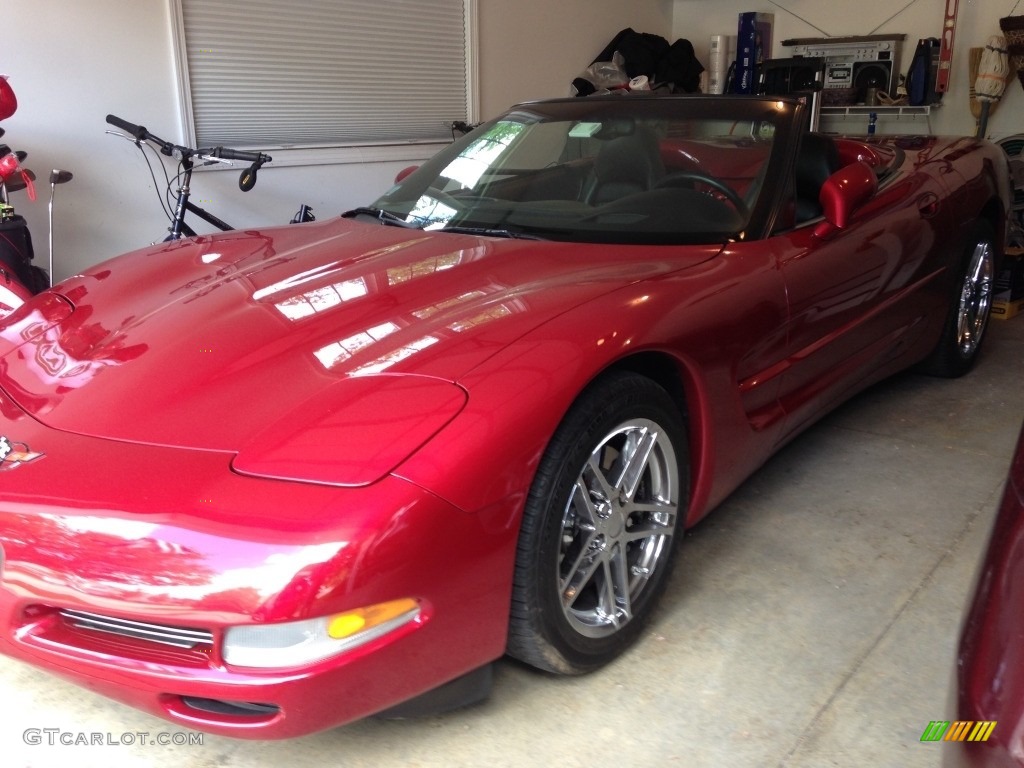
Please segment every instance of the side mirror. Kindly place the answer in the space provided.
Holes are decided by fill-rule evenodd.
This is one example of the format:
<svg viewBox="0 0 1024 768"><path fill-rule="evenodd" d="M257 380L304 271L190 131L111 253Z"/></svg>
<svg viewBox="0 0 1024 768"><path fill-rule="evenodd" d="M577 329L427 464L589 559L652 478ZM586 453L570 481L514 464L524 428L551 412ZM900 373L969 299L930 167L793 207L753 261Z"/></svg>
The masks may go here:
<svg viewBox="0 0 1024 768"><path fill-rule="evenodd" d="M873 170L868 164L862 161L858 161L845 166L834 173L825 181L819 195L819 201L822 207L825 221L818 226L815 233L820 237L828 236L834 229L843 229L847 227L853 214L874 196L878 188L878 182Z"/></svg>
<svg viewBox="0 0 1024 768"><path fill-rule="evenodd" d="M413 165L402 169L396 174L395 178L394 183L397 184L401 182L411 174L417 170L418 170L419 166Z"/></svg>

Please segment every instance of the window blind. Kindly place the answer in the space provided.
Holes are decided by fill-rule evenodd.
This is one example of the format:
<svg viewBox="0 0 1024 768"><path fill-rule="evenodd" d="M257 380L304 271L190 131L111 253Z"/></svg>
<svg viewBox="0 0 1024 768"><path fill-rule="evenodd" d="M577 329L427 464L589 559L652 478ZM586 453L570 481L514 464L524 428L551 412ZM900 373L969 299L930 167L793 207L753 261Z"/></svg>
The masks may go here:
<svg viewBox="0 0 1024 768"><path fill-rule="evenodd" d="M469 112L467 0L179 0L192 116L197 146L226 145L240 147L343 146L353 144L383 144L449 139L452 120L466 120Z"/></svg>

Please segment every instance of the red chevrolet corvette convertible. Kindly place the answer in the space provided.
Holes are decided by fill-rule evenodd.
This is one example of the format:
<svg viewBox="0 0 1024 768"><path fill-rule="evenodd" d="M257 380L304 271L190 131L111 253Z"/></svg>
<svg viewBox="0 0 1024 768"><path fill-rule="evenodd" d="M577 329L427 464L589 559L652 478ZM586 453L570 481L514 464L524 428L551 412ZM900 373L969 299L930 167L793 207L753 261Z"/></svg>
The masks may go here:
<svg viewBox="0 0 1024 768"><path fill-rule="evenodd" d="M1006 160L993 144L969 138L835 138L806 131L809 107L798 98L613 96L522 104L473 131L403 178L374 203L325 222L190 238L114 258L54 286L0 320L0 651L179 724L249 739L292 737L379 713L458 704L486 694L491 662L506 654L553 673L575 674L597 669L625 651L645 626L667 582L683 529L696 523L781 446L849 396L910 365L945 377L964 374L976 360L988 320L993 278L1004 243L1010 189Z"/></svg>

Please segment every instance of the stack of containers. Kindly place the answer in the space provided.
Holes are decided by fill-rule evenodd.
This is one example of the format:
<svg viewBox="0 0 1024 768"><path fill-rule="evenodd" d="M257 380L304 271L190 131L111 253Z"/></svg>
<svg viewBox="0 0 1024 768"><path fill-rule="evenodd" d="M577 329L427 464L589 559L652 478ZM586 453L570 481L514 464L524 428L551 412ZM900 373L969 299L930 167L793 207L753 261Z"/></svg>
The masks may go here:
<svg viewBox="0 0 1024 768"><path fill-rule="evenodd" d="M735 59L736 38L728 35L711 35L710 40L710 50L708 71L708 93L715 94L723 94L726 88L728 73L730 65Z"/></svg>

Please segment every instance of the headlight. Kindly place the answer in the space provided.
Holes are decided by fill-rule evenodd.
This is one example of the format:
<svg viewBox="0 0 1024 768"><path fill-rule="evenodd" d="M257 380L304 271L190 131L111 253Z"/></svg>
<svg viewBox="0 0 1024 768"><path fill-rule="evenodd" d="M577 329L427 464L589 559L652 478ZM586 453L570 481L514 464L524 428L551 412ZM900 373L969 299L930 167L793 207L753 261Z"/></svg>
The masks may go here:
<svg viewBox="0 0 1024 768"><path fill-rule="evenodd" d="M414 599L404 598L319 618L278 624L250 625L231 627L225 631L223 643L223 658L226 663L234 666L264 668L285 668L311 664L336 655L369 642L417 619L420 614L420 606Z"/></svg>
<svg viewBox="0 0 1024 768"><path fill-rule="evenodd" d="M467 401L466 391L448 381L412 374L381 374L341 378L295 409L270 422L243 445L232 461L232 469L242 475L344 486L364 486L374 483L393 470L430 440L460 413Z"/></svg>

